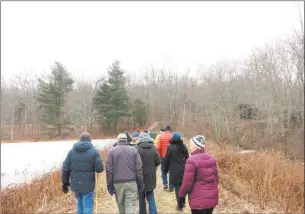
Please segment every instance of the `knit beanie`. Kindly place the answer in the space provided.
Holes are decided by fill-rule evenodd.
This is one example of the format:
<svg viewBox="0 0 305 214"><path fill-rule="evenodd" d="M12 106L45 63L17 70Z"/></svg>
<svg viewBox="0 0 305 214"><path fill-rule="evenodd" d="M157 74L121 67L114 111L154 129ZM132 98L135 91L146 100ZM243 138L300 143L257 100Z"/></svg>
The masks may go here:
<svg viewBox="0 0 305 214"><path fill-rule="evenodd" d="M198 135L196 136L191 138L190 140L190 144L191 144L198 149L201 149L205 147L205 145L206 141L204 136L202 135Z"/></svg>
<svg viewBox="0 0 305 214"><path fill-rule="evenodd" d="M181 134L179 132L175 132L172 134L172 138L175 139L181 139Z"/></svg>
<svg viewBox="0 0 305 214"><path fill-rule="evenodd" d="M127 140L127 138L126 134L122 133L117 136L117 140Z"/></svg>

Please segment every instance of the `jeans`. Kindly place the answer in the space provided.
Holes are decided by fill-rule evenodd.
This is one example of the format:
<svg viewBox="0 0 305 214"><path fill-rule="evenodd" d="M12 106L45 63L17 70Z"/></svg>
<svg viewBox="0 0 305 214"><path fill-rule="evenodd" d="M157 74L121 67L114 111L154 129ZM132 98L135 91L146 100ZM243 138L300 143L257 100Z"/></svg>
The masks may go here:
<svg viewBox="0 0 305 214"><path fill-rule="evenodd" d="M161 171L162 177L163 185L167 185L168 183L167 178L167 174L165 174L164 169L164 158L160 158L162 159L161 164ZM169 189L172 190L174 189L174 186L171 184L169 184Z"/></svg>
<svg viewBox="0 0 305 214"><path fill-rule="evenodd" d="M207 209L197 210L191 209L191 213L194 214L212 214L214 208L211 208Z"/></svg>
<svg viewBox="0 0 305 214"><path fill-rule="evenodd" d="M155 202L154 193L153 191L148 191L150 192L145 192L139 193L139 214L146 214L146 203L145 198L147 199L149 206L149 214L157 214L157 211Z"/></svg>
<svg viewBox="0 0 305 214"><path fill-rule="evenodd" d="M77 200L77 213L80 214L91 214L93 213L94 199L94 192L91 192L87 193L75 193L75 196Z"/></svg>

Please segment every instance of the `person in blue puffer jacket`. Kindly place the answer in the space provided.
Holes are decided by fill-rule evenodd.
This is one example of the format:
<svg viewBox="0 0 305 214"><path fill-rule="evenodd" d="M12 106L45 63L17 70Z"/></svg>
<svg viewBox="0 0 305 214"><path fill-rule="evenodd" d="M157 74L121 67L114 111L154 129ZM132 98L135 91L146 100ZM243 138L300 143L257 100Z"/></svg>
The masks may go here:
<svg viewBox="0 0 305 214"><path fill-rule="evenodd" d="M75 194L77 201L77 214L85 213L92 214L93 212L94 199L95 179L95 173L101 173L104 169L102 161L100 155L99 151L95 148L91 142L91 137L89 133L85 132L80 135L80 141L74 144L73 148L68 153L63 163L62 170L62 189L65 194L69 191L68 186L70 186L70 188Z"/></svg>

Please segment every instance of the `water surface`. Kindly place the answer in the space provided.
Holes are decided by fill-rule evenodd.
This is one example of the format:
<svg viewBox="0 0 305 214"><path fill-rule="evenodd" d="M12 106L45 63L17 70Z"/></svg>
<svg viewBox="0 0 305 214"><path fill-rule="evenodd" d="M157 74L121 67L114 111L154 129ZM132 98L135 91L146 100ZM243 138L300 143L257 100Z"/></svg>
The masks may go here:
<svg viewBox="0 0 305 214"><path fill-rule="evenodd" d="M68 152L76 141L59 141L37 142L9 143L1 143L1 189L2 189L10 185L23 183L29 181L35 177L39 176L48 172L52 170L60 167ZM100 149L106 146L111 143L115 143L115 139L97 139L92 141L93 145Z"/></svg>

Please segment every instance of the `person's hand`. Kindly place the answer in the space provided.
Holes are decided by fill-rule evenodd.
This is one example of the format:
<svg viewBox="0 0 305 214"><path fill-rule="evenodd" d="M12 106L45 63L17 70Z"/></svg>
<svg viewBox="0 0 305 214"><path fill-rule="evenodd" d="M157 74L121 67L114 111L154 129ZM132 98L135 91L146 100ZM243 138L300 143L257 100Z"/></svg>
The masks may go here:
<svg viewBox="0 0 305 214"><path fill-rule="evenodd" d="M115 194L114 188L113 185L107 185L107 189L109 194L112 196L114 194Z"/></svg>
<svg viewBox="0 0 305 214"><path fill-rule="evenodd" d="M65 194L68 193L69 189L68 188L69 185L65 184L63 184L62 187L63 194L64 192Z"/></svg>
<svg viewBox="0 0 305 214"><path fill-rule="evenodd" d="M145 191L145 186L143 182L142 184L138 185L138 190L140 193Z"/></svg>
<svg viewBox="0 0 305 214"><path fill-rule="evenodd" d="M185 197L179 197L178 206L178 207L182 209L184 207L185 203Z"/></svg>

